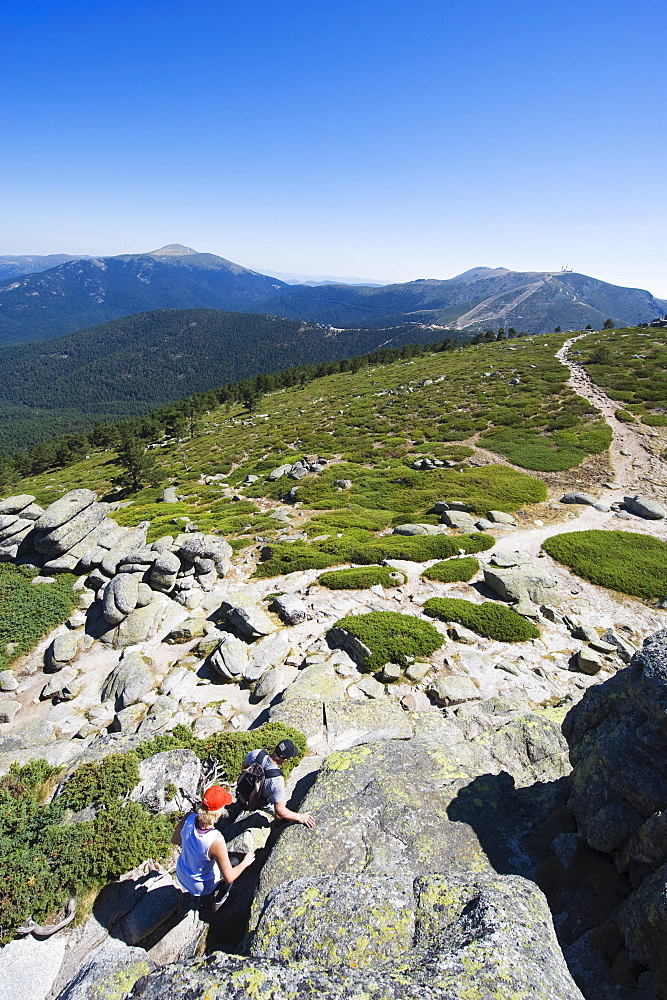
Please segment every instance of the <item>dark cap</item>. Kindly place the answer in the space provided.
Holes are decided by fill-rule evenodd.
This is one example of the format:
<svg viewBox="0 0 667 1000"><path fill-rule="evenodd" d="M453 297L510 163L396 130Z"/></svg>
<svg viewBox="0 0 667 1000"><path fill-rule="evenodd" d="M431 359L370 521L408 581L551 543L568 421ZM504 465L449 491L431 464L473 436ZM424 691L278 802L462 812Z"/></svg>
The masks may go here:
<svg viewBox="0 0 667 1000"><path fill-rule="evenodd" d="M288 739L284 739L277 744L274 751L274 756L284 759L290 759L298 756L299 752L294 743Z"/></svg>

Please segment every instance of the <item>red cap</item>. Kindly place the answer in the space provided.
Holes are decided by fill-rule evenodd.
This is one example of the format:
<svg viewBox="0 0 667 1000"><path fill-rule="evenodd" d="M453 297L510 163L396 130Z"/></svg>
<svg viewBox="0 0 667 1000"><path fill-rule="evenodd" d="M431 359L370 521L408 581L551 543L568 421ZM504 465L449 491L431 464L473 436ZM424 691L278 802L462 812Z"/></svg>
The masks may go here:
<svg viewBox="0 0 667 1000"><path fill-rule="evenodd" d="M213 785L206 790L202 800L206 808L211 812L215 812L231 804L233 800L230 792L218 785Z"/></svg>

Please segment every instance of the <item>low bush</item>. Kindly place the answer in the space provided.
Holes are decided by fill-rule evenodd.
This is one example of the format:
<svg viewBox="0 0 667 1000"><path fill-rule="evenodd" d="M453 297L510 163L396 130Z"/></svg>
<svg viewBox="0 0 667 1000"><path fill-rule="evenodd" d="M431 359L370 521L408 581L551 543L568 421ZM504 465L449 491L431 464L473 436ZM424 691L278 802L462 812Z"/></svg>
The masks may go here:
<svg viewBox="0 0 667 1000"><path fill-rule="evenodd" d="M576 574L596 584L627 594L648 599L658 599L667 596L667 543L652 537L628 531L589 530L555 535L543 542L543 549L555 559L572 569Z"/></svg>
<svg viewBox="0 0 667 1000"><path fill-rule="evenodd" d="M300 761L307 751L306 739L303 734L291 727L279 722L268 722L252 731L229 731L198 739L187 726L176 726L172 732L158 735L153 739L140 745L134 752L141 761L157 753L174 749L192 749L202 761L210 756L218 762L228 781L234 782L242 770L243 761L248 752L259 747L272 750L281 739L289 738L298 749L298 756L286 762L282 768L285 778Z"/></svg>
<svg viewBox="0 0 667 1000"><path fill-rule="evenodd" d="M406 579L403 574L397 573L389 567L375 566L370 566L366 568L352 568L324 573L318 577L317 583L329 589L336 590L353 590L364 589L377 584L387 587L393 587L402 585Z"/></svg>
<svg viewBox="0 0 667 1000"><path fill-rule="evenodd" d="M458 581L468 582L480 569L478 560L472 557L465 557L457 559L451 559L439 562L424 571L421 575L426 579L446 583Z"/></svg>
<svg viewBox="0 0 667 1000"><path fill-rule="evenodd" d="M430 598L424 605L424 612L430 616L446 622L456 622L484 637L507 642L520 642L539 637L540 633L535 626L509 607L489 601L479 605L462 599L450 598Z"/></svg>
<svg viewBox="0 0 667 1000"><path fill-rule="evenodd" d="M494 539L486 534L460 535L404 536L390 535L363 541L356 540L354 533L362 529L348 529L341 538L333 537L317 543L271 543L267 546L268 558L258 564L254 576L266 578L309 569L322 569L339 564L374 565L385 559L398 559L421 562L436 558L443 559L456 555L461 548L470 553L489 549L494 543Z"/></svg>
<svg viewBox="0 0 667 1000"><path fill-rule="evenodd" d="M642 417L642 422L648 426L661 427L667 426L667 414L649 414Z"/></svg>
<svg viewBox="0 0 667 1000"><path fill-rule="evenodd" d="M130 752L124 754L111 754L102 760L81 765L68 779L61 794L62 802L75 811L91 805L108 807L132 790L139 781L139 758L136 753Z"/></svg>
<svg viewBox="0 0 667 1000"><path fill-rule="evenodd" d="M7 563L0 563L0 607L2 611L0 618L0 670L4 669L15 659L31 651L40 639L56 626L68 618L78 599L72 588L76 578L71 574L59 574L54 583L33 584L32 579L36 574L35 570Z"/></svg>
<svg viewBox="0 0 667 1000"><path fill-rule="evenodd" d="M395 612L376 612L346 617L336 622L333 627L344 629L354 635L371 650L371 655L364 665L365 669L372 671L378 670L388 662L392 662L405 666L416 659L428 657L444 644L445 638L431 624L416 617Z"/></svg>
<svg viewBox="0 0 667 1000"><path fill-rule="evenodd" d="M615 411L615 415L618 420L622 422L634 423L635 419L632 413L625 409L620 408Z"/></svg>
<svg viewBox="0 0 667 1000"><path fill-rule="evenodd" d="M338 561L366 565L372 565L384 559L395 559L422 562L435 558L445 559L458 553L460 549L470 552L482 551L493 546L495 540L484 532L470 535L449 536L444 534L412 536L391 535L381 537L360 545L348 542L344 539L330 539L320 544L322 550L339 556Z"/></svg>
<svg viewBox="0 0 667 1000"><path fill-rule="evenodd" d="M151 815L141 804L130 802L123 806L115 800L92 821L63 824L67 807L62 797L43 807L44 783L55 771L42 761L34 761L22 768L14 765L9 774L0 779L0 941L5 942L11 939L14 929L31 916L38 922L42 922L64 903L68 896L84 892L136 866L148 857L163 858L169 853L174 818Z"/></svg>

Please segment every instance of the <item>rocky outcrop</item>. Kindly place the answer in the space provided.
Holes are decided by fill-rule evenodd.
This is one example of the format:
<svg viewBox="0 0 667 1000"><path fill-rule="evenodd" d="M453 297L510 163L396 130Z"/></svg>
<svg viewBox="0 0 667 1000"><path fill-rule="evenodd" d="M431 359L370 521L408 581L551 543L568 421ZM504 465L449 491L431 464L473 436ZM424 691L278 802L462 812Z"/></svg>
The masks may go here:
<svg viewBox="0 0 667 1000"><path fill-rule="evenodd" d="M455 719L446 719L437 712L411 715L415 733L411 739L368 743L329 755L301 807L316 816L316 829L290 828L282 835L263 869L250 927L255 927L268 893L284 882L299 877L344 876L363 873L417 876L447 871L454 866L483 871L507 862L520 829L513 801L514 789L557 778L568 772L567 747L558 724L545 713L518 718L469 741Z"/></svg>
<svg viewBox="0 0 667 1000"><path fill-rule="evenodd" d="M71 490L43 511L30 495L11 497L0 503L0 561L10 561L25 555L48 572L88 571L87 587L102 605L104 617L109 625L119 626L138 609L150 606L154 593L169 594L175 602L193 609L228 570L232 554L231 546L220 536L194 532L161 539L149 545L145 544L149 522L143 522L133 528L118 526L109 515L116 507L112 504L98 502L94 492L86 489Z"/></svg>
<svg viewBox="0 0 667 1000"><path fill-rule="evenodd" d="M647 639L626 668L607 681L591 689L567 717L565 729L574 766L569 806L576 818L579 835L595 850L612 853L617 869L627 875L634 889L613 916L631 957L656 972L659 997L667 997L667 958L664 943L667 927L667 913L664 902L667 891L667 665L667 629Z"/></svg>

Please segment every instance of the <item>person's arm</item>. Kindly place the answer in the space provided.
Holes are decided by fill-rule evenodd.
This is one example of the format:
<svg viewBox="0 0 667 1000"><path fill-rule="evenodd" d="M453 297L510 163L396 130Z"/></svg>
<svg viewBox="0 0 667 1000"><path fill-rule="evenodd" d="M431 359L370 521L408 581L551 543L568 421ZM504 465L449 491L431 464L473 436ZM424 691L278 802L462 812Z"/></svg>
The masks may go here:
<svg viewBox="0 0 667 1000"><path fill-rule="evenodd" d="M275 815L282 820L287 820L299 823L311 829L315 827L315 820L311 813L297 813L287 807L286 803L283 801L274 803L274 807Z"/></svg>
<svg viewBox="0 0 667 1000"><path fill-rule="evenodd" d="M187 815L182 817L175 829L173 834L171 840L172 845L181 847L181 832L186 819L187 819Z"/></svg>
<svg viewBox="0 0 667 1000"><path fill-rule="evenodd" d="M216 861L219 867L225 882L229 884L236 880L242 873L247 868L255 861L255 852L248 852L237 866L233 867L230 862L225 841L221 834L211 845L208 852L209 858Z"/></svg>

